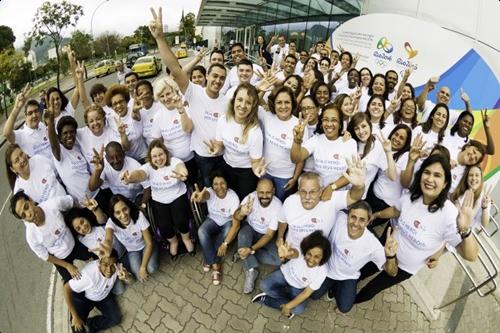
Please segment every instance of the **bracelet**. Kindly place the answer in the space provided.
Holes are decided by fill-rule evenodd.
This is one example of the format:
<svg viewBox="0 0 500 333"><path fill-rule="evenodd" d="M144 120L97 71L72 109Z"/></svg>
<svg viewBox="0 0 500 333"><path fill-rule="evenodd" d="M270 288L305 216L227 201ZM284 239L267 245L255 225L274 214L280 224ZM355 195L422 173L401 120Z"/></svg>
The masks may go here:
<svg viewBox="0 0 500 333"><path fill-rule="evenodd" d="M461 237L462 241L463 240L470 236L472 232L472 228L468 227L465 231L461 232L459 230L459 233Z"/></svg>
<svg viewBox="0 0 500 333"><path fill-rule="evenodd" d="M482 207L484 206L480 207L484 210L488 209L488 207Z"/></svg>
<svg viewBox="0 0 500 333"><path fill-rule="evenodd" d="M224 241L222 244L222 245L227 246L228 246L228 242Z"/></svg>
<svg viewBox="0 0 500 333"><path fill-rule="evenodd" d="M255 250L251 247L249 247L251 251L250 254L253 255L255 254Z"/></svg>
<svg viewBox="0 0 500 333"><path fill-rule="evenodd" d="M337 189L337 185L334 183L333 182L330 186L333 192L334 191Z"/></svg>
<svg viewBox="0 0 500 333"><path fill-rule="evenodd" d="M387 257L385 258L389 260L390 259L395 259L396 257L396 255L388 256L387 255L384 257Z"/></svg>

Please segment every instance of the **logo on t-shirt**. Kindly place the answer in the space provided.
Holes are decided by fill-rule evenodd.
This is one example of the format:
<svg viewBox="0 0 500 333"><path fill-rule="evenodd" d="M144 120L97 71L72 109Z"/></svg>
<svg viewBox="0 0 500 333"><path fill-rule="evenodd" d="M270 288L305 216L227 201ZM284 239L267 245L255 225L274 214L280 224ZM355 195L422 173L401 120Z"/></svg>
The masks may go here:
<svg viewBox="0 0 500 333"><path fill-rule="evenodd" d="M81 160L81 156L78 155L77 158L79 160Z"/></svg>
<svg viewBox="0 0 500 333"><path fill-rule="evenodd" d="M454 181L455 180L457 179L457 175L455 174L452 176Z"/></svg>
<svg viewBox="0 0 500 333"><path fill-rule="evenodd" d="M103 240L101 238L97 238L97 241L100 242Z"/></svg>
<svg viewBox="0 0 500 333"><path fill-rule="evenodd" d="M234 140L237 144L239 142L239 138L238 137L234 137Z"/></svg>
<svg viewBox="0 0 500 333"><path fill-rule="evenodd" d="M59 229L56 229L55 231L55 235L59 235L61 233Z"/></svg>
<svg viewBox="0 0 500 333"><path fill-rule="evenodd" d="M154 121L152 117L150 120L150 123L154 123L152 122Z"/></svg>
<svg viewBox="0 0 500 333"><path fill-rule="evenodd" d="M335 159L339 159L339 154L334 154L333 157Z"/></svg>
<svg viewBox="0 0 500 333"><path fill-rule="evenodd" d="M285 133L282 133L281 136L282 139L286 140L287 136Z"/></svg>
<svg viewBox="0 0 500 333"><path fill-rule="evenodd" d="M43 137L43 141L47 141L47 137Z"/></svg>
<svg viewBox="0 0 500 333"><path fill-rule="evenodd" d="M344 249L344 251L345 255L349 255L349 250L348 249Z"/></svg>
<svg viewBox="0 0 500 333"><path fill-rule="evenodd" d="M225 208L221 208L221 211L224 212L225 212Z"/></svg>
<svg viewBox="0 0 500 333"><path fill-rule="evenodd" d="M178 119L174 119L173 122L174 124L178 124L179 123Z"/></svg>
<svg viewBox="0 0 500 333"><path fill-rule="evenodd" d="M214 112L213 115L213 117L218 118L219 114L216 112Z"/></svg>
<svg viewBox="0 0 500 333"><path fill-rule="evenodd" d="M314 223L318 223L318 219L316 218L311 218L311 222Z"/></svg>
<svg viewBox="0 0 500 333"><path fill-rule="evenodd" d="M47 179L45 178L42 179L42 184L45 184L47 181Z"/></svg>
<svg viewBox="0 0 500 333"><path fill-rule="evenodd" d="M417 220L415 220L414 223L413 223L416 229L420 229L419 228L421 224L421 222Z"/></svg>
<svg viewBox="0 0 500 333"><path fill-rule="evenodd" d="M265 218L263 217L261 217L261 221L264 222L265 222Z"/></svg>
<svg viewBox="0 0 500 333"><path fill-rule="evenodd" d="M133 232L132 234L133 236L137 236L137 232Z"/></svg>
<svg viewBox="0 0 500 333"><path fill-rule="evenodd" d="M306 277L302 277L302 281L305 282L307 282L307 278Z"/></svg>
<svg viewBox="0 0 500 333"><path fill-rule="evenodd" d="M162 178L165 178L163 179L167 181L171 178L167 175Z"/></svg>

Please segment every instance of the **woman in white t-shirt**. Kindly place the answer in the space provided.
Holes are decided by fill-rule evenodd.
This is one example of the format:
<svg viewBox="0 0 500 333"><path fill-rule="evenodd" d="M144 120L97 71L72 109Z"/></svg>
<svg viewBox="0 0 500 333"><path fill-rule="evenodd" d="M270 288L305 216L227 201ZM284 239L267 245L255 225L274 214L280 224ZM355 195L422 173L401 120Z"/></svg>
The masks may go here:
<svg viewBox="0 0 500 333"><path fill-rule="evenodd" d="M258 123L258 95L254 86L244 83L238 86L229 104L229 108L225 115L219 118L217 122L216 135L215 140L206 143L209 151L212 155L216 156L223 150L223 158L224 162L222 168L230 187L237 193L240 200L255 190L259 178L265 174L265 166L263 156L263 135Z"/></svg>
<svg viewBox="0 0 500 333"><path fill-rule="evenodd" d="M52 162L41 155L36 155L29 158L17 144L10 144L7 148L5 154L5 159L7 176L11 190L15 193L22 189L34 202L41 203L51 198L58 196L66 195L66 191L57 178L57 172Z"/></svg>
<svg viewBox="0 0 500 333"><path fill-rule="evenodd" d="M370 69L366 67L364 67L359 70L360 76L361 90L362 94L367 94L373 75Z"/></svg>
<svg viewBox="0 0 500 333"><path fill-rule="evenodd" d="M142 128L142 135L147 145L149 145L153 139L158 138L153 135L153 130L155 115L160 112L164 111L163 104L159 102L154 100L153 88L152 84L147 80L142 80L137 83L135 90L135 96L137 96L137 100L140 100L141 106L140 113Z"/></svg>
<svg viewBox="0 0 500 333"><path fill-rule="evenodd" d="M342 175L347 169L346 159L350 159L357 152L356 143L353 139L345 139L343 136L343 114L330 103L323 110L316 131L318 135L313 136L302 145L303 135L303 130L305 123L302 119L300 124L295 127L293 144L291 150L291 160L295 163L299 163L304 162L311 154L314 159L314 171L320 175L321 182L321 186L324 187L339 180Z"/></svg>
<svg viewBox="0 0 500 333"><path fill-rule="evenodd" d="M447 105L442 103L437 103L431 112L426 122L422 123L413 130L413 135L415 139L420 132L425 143L423 150L429 151L437 144L442 144L445 134L446 128L448 127L449 117L449 110Z"/></svg>
<svg viewBox="0 0 500 333"><path fill-rule="evenodd" d="M319 120L319 111L320 113L319 105L315 99L309 95L303 98L300 103L299 110L302 114L302 115L307 121L306 130L307 136L307 140L311 138L312 136L317 135L316 131ZM305 160L303 171L314 172L314 156L310 156Z"/></svg>
<svg viewBox="0 0 500 333"><path fill-rule="evenodd" d="M74 117L76 108L78 105L80 97L79 90L75 88L70 101L58 87L52 87L47 90L47 97L48 105L53 111L56 125L60 118L64 116L69 116ZM44 114L44 119L47 120L45 116Z"/></svg>
<svg viewBox="0 0 500 333"><path fill-rule="evenodd" d="M267 163L267 168L266 177L273 181L275 190L275 194L282 202L288 194L295 188L298 178L302 171L304 163L302 162L296 164L290 160L290 150L292 146L293 138L293 129L300 121L292 114L297 107L297 103L292 90L288 87L282 86L275 90L270 96L268 102L270 113L260 109L258 116L263 127L264 137L264 158Z"/></svg>
<svg viewBox="0 0 500 333"><path fill-rule="evenodd" d="M173 80L168 77L159 81L155 86L155 97L164 107L154 116L153 120L152 137L161 139L173 157L175 157L183 161L188 171L188 178L187 183L193 185L196 181L198 170L194 157L194 153L191 148L191 133L193 129L193 123L189 114L190 111L183 101L181 94L177 85Z"/></svg>
<svg viewBox="0 0 500 333"><path fill-rule="evenodd" d="M212 281L214 285L219 285L222 277L221 262L226 253L229 241L228 236L231 226L232 216L238 208L240 201L236 193L229 188L226 180L220 171L215 170L211 176L211 181L212 185L209 189L205 187L200 191L195 183L195 190L191 196L191 200L198 203L207 203L208 211L208 215L198 230L198 235L203 251L204 262L203 263L203 271L208 272L212 267ZM232 241L235 235L231 236Z"/></svg>
<svg viewBox="0 0 500 333"><path fill-rule="evenodd" d="M145 180L149 180L151 189L151 194L152 198L151 202L155 224L158 226L159 232L169 243L169 250L172 260L178 259L178 243L176 231L180 233L185 246L191 256L195 256L195 248L189 232L189 202L186 194L187 190L186 186L184 182L187 178L188 172L183 162L175 157L171 157L169 152L160 139L154 139L148 147L147 158L148 162L139 169L130 172L126 170L122 175L122 181L124 184L144 182Z"/></svg>
<svg viewBox="0 0 500 333"><path fill-rule="evenodd" d="M139 281L145 282L150 275L158 270L159 263L158 252L158 248L155 244L150 230L150 226L149 222L144 215L134 203L122 195L118 194L113 196L110 200L109 218L106 223L105 246L111 249L113 242L113 237L116 237L125 248L127 252L126 257L127 258L126 265Z"/></svg>
<svg viewBox="0 0 500 333"><path fill-rule="evenodd" d="M386 126L391 128L399 124L404 124L408 126L413 130L417 125L417 106L416 101L412 98L407 98L402 100L401 105L398 110L386 117Z"/></svg>
<svg viewBox="0 0 500 333"><path fill-rule="evenodd" d="M392 218L399 231L393 236L398 244L396 256L386 256L388 265L398 265L397 272L393 277L383 271L368 283L358 294L356 298L356 303L368 301L381 291L410 278L414 274L427 264L430 258L447 243L457 248L459 254L467 260L472 261L476 260L478 253L478 245L474 237L471 237L471 227L473 219L473 205L474 195L472 191L467 191L463 203L458 209L448 198L448 193L451 183L451 175L449 161L441 155L432 155L425 160L417 173L409 191L403 193L400 199L395 205L379 213L379 217Z"/></svg>
<svg viewBox="0 0 500 333"><path fill-rule="evenodd" d="M365 94L362 88L362 95L360 99L358 107L360 112L364 112L367 110L368 102L373 95L379 95L383 96L384 103L387 107L389 103L388 97L387 86L386 82L385 75L378 73L373 76L367 89Z"/></svg>
<svg viewBox="0 0 500 333"><path fill-rule="evenodd" d="M280 310L282 314L291 319L294 315L303 313L307 305L307 301L314 291L319 289L326 277L326 265L331 255L331 246L329 240L323 236L321 231L315 231L303 239L300 245L300 249L291 248L284 245L278 249L281 260L290 259L277 270L270 274L261 281L260 287L263 292L255 296L251 302L261 304Z"/></svg>
<svg viewBox="0 0 500 333"><path fill-rule="evenodd" d="M365 112L368 116L370 120L372 127L372 135L380 135L385 128L386 130L385 112L386 114L385 102L384 104L383 96L379 95L373 94L368 101L367 108Z"/></svg>
<svg viewBox="0 0 500 333"><path fill-rule="evenodd" d="M471 132L474 125L474 119L473 115L470 111L466 110L461 112L457 120L449 130L447 130L445 136L443 140L443 144L449 149L451 156L455 156L461 149L469 140L469 136ZM488 136L485 137L488 139Z"/></svg>

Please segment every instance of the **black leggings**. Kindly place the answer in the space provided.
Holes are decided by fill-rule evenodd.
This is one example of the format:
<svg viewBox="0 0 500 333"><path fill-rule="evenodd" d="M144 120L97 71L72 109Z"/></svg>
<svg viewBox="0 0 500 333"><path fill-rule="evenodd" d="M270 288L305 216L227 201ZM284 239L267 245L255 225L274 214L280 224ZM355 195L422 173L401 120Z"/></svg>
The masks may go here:
<svg viewBox="0 0 500 333"><path fill-rule="evenodd" d="M374 180L371 185L367 194L365 201L369 203L371 207L373 212L376 212L381 211L389 207L390 207L385 201L377 197L374 193L373 189L375 182ZM383 219L380 218L373 220L368 227L369 230L373 230L374 227L380 225L384 224L390 219Z"/></svg>
<svg viewBox="0 0 500 333"><path fill-rule="evenodd" d="M66 262L72 264L75 259L86 261L90 259L97 259L97 256L91 252L82 244L75 237L75 244L70 254L66 258L60 259ZM56 269L62 278L65 283L72 279L70 273L63 267L58 265L54 265Z"/></svg>
<svg viewBox="0 0 500 333"><path fill-rule="evenodd" d="M155 224L158 228L162 237L169 239L173 238L176 233L175 228L181 233L184 234L189 232L189 220L190 216L189 211L190 207L186 194L183 194L169 204L166 204L151 200Z"/></svg>
<svg viewBox="0 0 500 333"><path fill-rule="evenodd" d="M381 272L365 286L360 290L356 296L355 303L361 303L367 301L371 299L380 292L391 287L405 280L409 279L413 275L405 271L398 267L398 274L394 277L390 276L384 271Z"/></svg>
<svg viewBox="0 0 500 333"><path fill-rule="evenodd" d="M255 176L251 168L234 168L228 165L224 160L222 168L223 173L226 178L229 187L236 192L241 202L247 195L255 191L259 179Z"/></svg>
<svg viewBox="0 0 500 333"><path fill-rule="evenodd" d="M99 189L97 194L94 199L96 200L100 208L107 214L108 214L109 210L109 206L110 200L113 195L113 193L109 188L103 189L101 189L103 188Z"/></svg>
<svg viewBox="0 0 500 333"><path fill-rule="evenodd" d="M186 182L186 184L192 187L193 188L195 183L197 183L198 177L198 169L197 164L194 157L193 158L185 162L184 163L188 172L188 176Z"/></svg>

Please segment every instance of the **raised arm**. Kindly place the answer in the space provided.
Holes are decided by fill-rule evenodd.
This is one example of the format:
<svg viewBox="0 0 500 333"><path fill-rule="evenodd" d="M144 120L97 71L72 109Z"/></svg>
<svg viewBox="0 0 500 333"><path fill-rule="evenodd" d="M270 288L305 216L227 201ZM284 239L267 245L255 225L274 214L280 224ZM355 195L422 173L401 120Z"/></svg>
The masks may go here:
<svg viewBox="0 0 500 333"><path fill-rule="evenodd" d="M21 110L24 106L31 91L31 88L28 83L23 89L16 97L15 103L13 108L4 126L3 132L3 136L11 143L15 143L15 137L14 130L15 122Z"/></svg>
<svg viewBox="0 0 500 333"><path fill-rule="evenodd" d="M208 54L209 50L209 49L202 48L190 62L182 67L183 71L188 75L189 75L194 67L201 61L202 61L204 57Z"/></svg>
<svg viewBox="0 0 500 333"><path fill-rule="evenodd" d="M421 93L417 98L417 104L420 111L424 110L425 103L428 98L428 93L434 89L435 88L435 84L438 82L439 78L437 77L431 77L426 83Z"/></svg>
<svg viewBox="0 0 500 333"><path fill-rule="evenodd" d="M347 204L348 206L362 199L365 189L365 185L366 169L365 164L358 156L353 156L351 161L347 161L348 167L347 172L344 172L343 175L351 184L352 186L348 193L347 198Z"/></svg>
<svg viewBox="0 0 500 333"><path fill-rule="evenodd" d="M157 13L152 7L151 11L153 18L149 26L150 31L152 35L155 39L159 49L160 55L164 63L169 69L171 72L171 74L178 85L182 93L186 91L189 83L189 79L186 73L182 69L176 57L167 44L164 37L163 32L162 12L162 8L160 7Z"/></svg>
<svg viewBox="0 0 500 333"><path fill-rule="evenodd" d="M384 137L382 133L380 133L377 137L380 142L381 142L386 156L387 164L387 169L383 171L385 174L390 180L395 181L397 177L397 175L395 163L393 156L391 142Z"/></svg>
<svg viewBox="0 0 500 333"><path fill-rule="evenodd" d="M475 237L471 236L472 230L471 226L473 221L474 215L473 205L474 197L474 193L470 189L465 192L464 199L462 204L459 208L459 213L457 217L457 229L459 233L462 238L462 242L457 246L457 250L461 256L465 259L469 261L474 261L478 258L479 247Z"/></svg>
<svg viewBox="0 0 500 333"><path fill-rule="evenodd" d="M410 68L405 69L402 79L398 87L397 94L396 96L398 97L402 96L403 91L405 86L408 81L409 76L410 76L413 71L413 67L408 67Z"/></svg>
<svg viewBox="0 0 500 333"><path fill-rule="evenodd" d="M79 89L77 89L78 81L77 83L76 72L76 67L77 67L75 54L73 50L72 50L68 46L65 50L67 54L69 62L70 68L70 69L74 83L74 87L75 87L74 91L70 100L71 105L75 111L78 105L80 97Z"/></svg>
<svg viewBox="0 0 500 333"><path fill-rule="evenodd" d="M79 92L79 96L81 97L83 109L86 110L91 104L91 103L88 98L87 95L85 88L84 80L85 66L84 61L80 62L77 62L77 64L75 70L75 74L77 85L76 83L76 88L77 88Z"/></svg>
<svg viewBox="0 0 500 333"><path fill-rule="evenodd" d="M481 109L481 113L483 124L484 129L487 143L485 148L486 152L486 154L490 155L494 155L495 153L494 141L490 131L490 123L488 114L486 109L482 110Z"/></svg>
<svg viewBox="0 0 500 333"><path fill-rule="evenodd" d="M61 161L60 145L56 132L54 120L54 116L53 107L49 101L49 107L45 112L46 116L47 114L47 119L48 135L51 148L52 154L57 161Z"/></svg>
<svg viewBox="0 0 500 333"><path fill-rule="evenodd" d="M309 156L309 151L302 147L303 138L304 134L305 127L307 123L303 118L302 111L299 114L299 124L294 127L293 132L293 142L290 153L290 157L292 162L297 164L305 161Z"/></svg>

